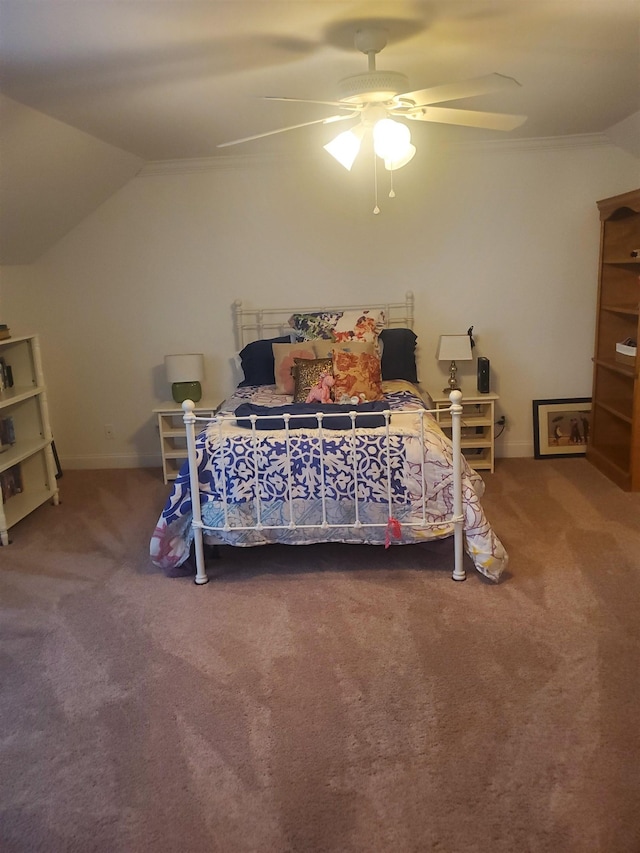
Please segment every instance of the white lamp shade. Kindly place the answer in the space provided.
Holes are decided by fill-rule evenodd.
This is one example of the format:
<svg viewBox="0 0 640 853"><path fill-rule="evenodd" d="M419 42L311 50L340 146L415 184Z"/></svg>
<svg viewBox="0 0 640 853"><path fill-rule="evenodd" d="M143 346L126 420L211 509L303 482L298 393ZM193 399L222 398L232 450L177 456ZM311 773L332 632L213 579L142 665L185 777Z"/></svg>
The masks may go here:
<svg viewBox="0 0 640 853"><path fill-rule="evenodd" d="M446 335L440 336L436 357L439 361L457 361L470 360L473 358L471 344L471 339L467 333L462 335Z"/></svg>
<svg viewBox="0 0 640 853"><path fill-rule="evenodd" d="M346 169L350 171L360 149L364 129L361 125L349 130L341 133L331 141L323 147L332 156Z"/></svg>
<svg viewBox="0 0 640 853"><path fill-rule="evenodd" d="M167 379L170 384L186 382L202 382L204 377L204 356L200 353L191 353L189 354L178 354L166 355L164 359Z"/></svg>

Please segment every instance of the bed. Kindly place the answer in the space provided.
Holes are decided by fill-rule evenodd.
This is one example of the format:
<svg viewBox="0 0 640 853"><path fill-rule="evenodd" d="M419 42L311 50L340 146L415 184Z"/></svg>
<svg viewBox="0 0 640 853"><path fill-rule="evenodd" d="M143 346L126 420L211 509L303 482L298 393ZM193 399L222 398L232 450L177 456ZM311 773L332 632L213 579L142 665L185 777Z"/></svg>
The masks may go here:
<svg viewBox="0 0 640 853"><path fill-rule="evenodd" d="M452 536L453 580L465 580L464 550L482 575L497 583L509 559L480 506L485 483L469 466L460 449L462 398L460 391L451 392L452 439L447 438L436 422L428 395L420 390L415 362L416 338L413 328L413 294L407 293L404 302L354 307L291 309L253 309L234 303L235 330L243 379L211 420L197 418L191 400L183 404L188 458L178 475L151 538L150 552L153 563L172 576L194 553L196 585L207 583L204 545L260 546L275 543L298 545L327 542L389 546L417 544Z"/></svg>

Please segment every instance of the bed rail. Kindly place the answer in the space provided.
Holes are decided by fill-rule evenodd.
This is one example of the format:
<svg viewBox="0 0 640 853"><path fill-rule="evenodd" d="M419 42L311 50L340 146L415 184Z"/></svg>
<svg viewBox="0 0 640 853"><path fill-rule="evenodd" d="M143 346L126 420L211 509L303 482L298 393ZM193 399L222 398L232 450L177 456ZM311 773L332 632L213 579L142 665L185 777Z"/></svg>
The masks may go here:
<svg viewBox="0 0 640 853"><path fill-rule="evenodd" d="M360 518L359 507L363 499L358 496L358 471L355 436L358 413L354 411L348 413L353 438L352 470L354 486L355 518L353 522L336 524L327 520L326 497L327 486L324 474L325 457L323 420L331 415L317 413L318 427L317 449L320 461L322 517L320 523L312 524L296 521L293 498L291 467L291 431L297 419L304 416L291 413L259 416L260 421L277 420L283 424L287 452L288 484L288 509L289 519L286 525L264 524L261 509L257 452L254 452L254 480L256 497L256 521L252 526L230 526L228 516L228 497L226 491L226 477L222 477L224 496L224 525L217 527L203 525L196 447L196 425L199 421L217 425L220 437L218 451L221 455L221 469L225 470L222 434L225 424L237 422L235 415L218 415L212 420L196 417L194 413L195 404L187 399L183 404L188 456L196 569L195 583L201 585L208 582L205 566L203 535L205 531L226 530L253 530L299 528L337 529L371 527L387 527L387 539L393 536L394 515L391 488L391 443L390 422L392 415L395 422L403 417L420 418L421 443L424 444L424 418L432 415L432 409L388 410L380 413L384 418L387 477L387 520L382 523L363 522ZM463 564L464 521L462 499L462 478L463 470L461 444L462 393L453 390L450 395L451 406L453 461L453 512L450 520L454 529L454 567L452 576L455 581L465 581L466 573ZM422 517L407 523L416 527L442 527L442 520L432 524L426 520L426 491L424 471L425 460L422 455ZM259 436L257 425L258 416L250 414L248 418L254 451L258 447Z"/></svg>

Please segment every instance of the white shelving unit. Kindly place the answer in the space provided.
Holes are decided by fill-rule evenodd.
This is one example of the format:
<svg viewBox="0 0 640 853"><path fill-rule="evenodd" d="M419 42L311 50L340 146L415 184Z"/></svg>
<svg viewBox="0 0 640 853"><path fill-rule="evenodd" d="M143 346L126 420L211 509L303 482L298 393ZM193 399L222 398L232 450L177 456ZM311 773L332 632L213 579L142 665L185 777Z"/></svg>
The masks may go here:
<svg viewBox="0 0 640 853"><path fill-rule="evenodd" d="M0 390L0 481L2 488L2 500L0 506L0 540L3 546L9 545L8 530L48 500L57 505L59 498L56 476L56 467L52 446L52 438L38 336L28 335L0 340L0 356L12 374L13 385Z"/></svg>
<svg viewBox="0 0 640 853"><path fill-rule="evenodd" d="M483 394L478 393L467 396L463 387L463 392L462 435L461 443L463 454L473 469L494 472L495 462L495 444L494 439L495 405L500 396L491 392ZM446 434L451 435L451 419L448 410L451 405L447 394L443 393L439 395L431 395L436 409L436 419Z"/></svg>
<svg viewBox="0 0 640 853"><path fill-rule="evenodd" d="M182 465L187 458L186 437L182 406L172 401L168 401L153 409L158 419L158 426L161 449L164 484L176 479ZM194 411L197 417L213 417L223 401L200 400Z"/></svg>

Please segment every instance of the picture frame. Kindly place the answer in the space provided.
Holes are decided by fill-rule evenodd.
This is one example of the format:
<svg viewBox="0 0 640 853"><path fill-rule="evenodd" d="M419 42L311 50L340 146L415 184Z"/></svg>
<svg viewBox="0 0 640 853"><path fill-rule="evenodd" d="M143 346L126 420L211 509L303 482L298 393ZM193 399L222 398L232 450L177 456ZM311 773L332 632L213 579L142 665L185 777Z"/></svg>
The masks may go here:
<svg viewBox="0 0 640 853"><path fill-rule="evenodd" d="M534 456L537 459L554 457L559 458L579 456L585 456L588 438L591 427L591 417L592 399L583 397L541 400L533 400L533 422Z"/></svg>

